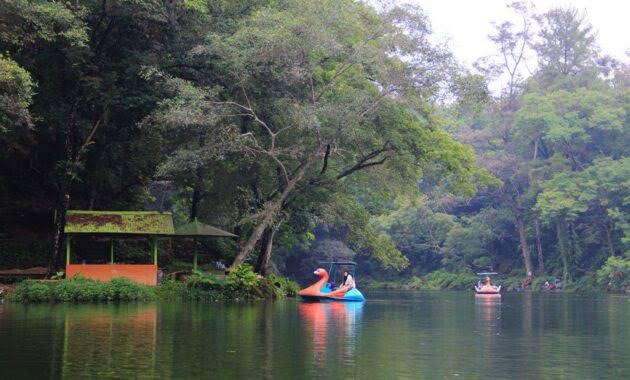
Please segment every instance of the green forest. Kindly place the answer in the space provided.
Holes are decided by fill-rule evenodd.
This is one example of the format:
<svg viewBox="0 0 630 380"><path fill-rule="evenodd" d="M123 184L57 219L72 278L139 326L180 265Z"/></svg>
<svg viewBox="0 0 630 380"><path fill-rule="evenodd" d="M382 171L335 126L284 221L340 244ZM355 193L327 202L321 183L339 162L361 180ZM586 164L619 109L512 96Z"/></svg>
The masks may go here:
<svg viewBox="0 0 630 380"><path fill-rule="evenodd" d="M358 284L412 288L471 288L479 271L498 271L507 287L527 279L539 288L544 281L562 278L566 289L630 291L630 161L627 157L630 133L630 70L627 62L614 58L598 47L597 33L582 10L567 7L541 12L524 2L508 4L517 21L498 22L489 38L497 54L481 58L470 68L458 62L447 46L433 39L430 17L419 6L347 0L0 0L0 269L47 266L52 274L63 267L64 223L67 210L159 210L172 212L176 224L198 219L239 235L238 239L214 239L198 246L211 254L202 263L210 268L219 259L232 270L247 262L261 275L279 274L303 281L310 278L318 262L333 259L358 261ZM190 266L191 245L162 242L161 252L167 272ZM140 260L145 248L134 244L120 246L123 255Z"/></svg>

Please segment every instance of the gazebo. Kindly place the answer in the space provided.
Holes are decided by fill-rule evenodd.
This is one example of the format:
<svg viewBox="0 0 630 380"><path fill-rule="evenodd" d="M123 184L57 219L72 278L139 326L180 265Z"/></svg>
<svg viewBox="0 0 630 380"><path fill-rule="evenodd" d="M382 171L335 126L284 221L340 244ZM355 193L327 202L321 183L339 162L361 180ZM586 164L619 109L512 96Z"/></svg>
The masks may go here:
<svg viewBox="0 0 630 380"><path fill-rule="evenodd" d="M197 270L198 257L197 248L197 239L207 237L239 237L236 235L231 233L201 222L199 222L196 218L191 222L176 228L175 235L179 237L193 237L193 270Z"/></svg>
<svg viewBox="0 0 630 380"><path fill-rule="evenodd" d="M152 285L157 285L158 257L158 239L174 235L174 231L171 212L137 211L98 211L68 210L66 217L65 232L66 236L66 276L71 277L78 274L88 278L105 281L120 277L128 278L141 284ZM108 238L110 243L109 256L109 264L71 264L71 245L74 238L88 235ZM114 264L114 239L127 239L143 237L150 241L152 254L152 264Z"/></svg>

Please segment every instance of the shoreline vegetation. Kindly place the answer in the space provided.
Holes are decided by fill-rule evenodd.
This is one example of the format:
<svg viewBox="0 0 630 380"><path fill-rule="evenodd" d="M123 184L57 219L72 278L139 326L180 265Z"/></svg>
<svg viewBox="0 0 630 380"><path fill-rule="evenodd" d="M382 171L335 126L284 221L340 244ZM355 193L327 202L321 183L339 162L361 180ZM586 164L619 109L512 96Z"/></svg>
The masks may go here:
<svg viewBox="0 0 630 380"><path fill-rule="evenodd" d="M274 275L264 278L256 274L249 265L243 265L232 271L223 279L210 274L194 273L182 281L169 279L154 287L139 284L124 278L116 278L106 282L98 281L77 276L69 279L40 281L36 280L27 280L17 283L14 289L6 297L8 301L27 303L56 302L103 302L169 300L211 301L245 301L282 298L296 296L299 289L298 284L288 279Z"/></svg>
<svg viewBox="0 0 630 380"><path fill-rule="evenodd" d="M363 287L369 289L431 290L469 290L479 278L472 272L456 273L443 270L438 270L422 276L413 276L409 278L386 280L374 278L365 278L362 282ZM601 292L630 293L630 263L627 259L620 257L610 257L600 269L593 273L589 273L572 281L566 282L560 291L577 292ZM504 291L511 292L515 291L516 287L523 282L524 276L509 276L501 275L494 281L503 286ZM531 283L521 291L544 291L544 285L546 281L552 285L557 277L552 275L542 275L534 278Z"/></svg>
<svg viewBox="0 0 630 380"><path fill-rule="evenodd" d="M223 279L211 274L193 273L184 280L167 279L155 287L145 286L123 278L117 278L107 282L103 282L80 277L58 280L25 280L17 283L14 289L6 295L6 299L11 302L33 303L50 302L105 302L128 301L177 300L186 301L207 301L211 302L269 300L296 296L300 288L296 281L276 275L262 277L255 273L250 265L244 264L232 271ZM368 277L362 279L361 286L365 289L378 290L470 290L478 278L472 273L453 273L442 270L438 270L422 276L414 276L404 279L386 280ZM561 291L570 292L605 292L630 293L629 267L626 260L614 257L609 259L603 267L591 276L585 276L575 281L566 283ZM553 284L554 276L542 276L534 279L530 285L521 291L542 292L546 280ZM522 282L522 277L499 277L496 282L502 284L506 292L513 292L518 284Z"/></svg>

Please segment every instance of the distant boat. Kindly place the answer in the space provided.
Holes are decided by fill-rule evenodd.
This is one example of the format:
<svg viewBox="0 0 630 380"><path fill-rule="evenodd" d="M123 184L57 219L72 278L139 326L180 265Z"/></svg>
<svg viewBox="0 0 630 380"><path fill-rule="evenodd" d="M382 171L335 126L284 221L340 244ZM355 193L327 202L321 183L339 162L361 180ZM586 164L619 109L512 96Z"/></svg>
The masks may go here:
<svg viewBox="0 0 630 380"><path fill-rule="evenodd" d="M485 276L485 282L483 285L480 278L477 285L474 287L476 294L500 294L501 289L501 285L493 285L491 282L490 276L497 275L497 272L482 272L476 274L481 277Z"/></svg>

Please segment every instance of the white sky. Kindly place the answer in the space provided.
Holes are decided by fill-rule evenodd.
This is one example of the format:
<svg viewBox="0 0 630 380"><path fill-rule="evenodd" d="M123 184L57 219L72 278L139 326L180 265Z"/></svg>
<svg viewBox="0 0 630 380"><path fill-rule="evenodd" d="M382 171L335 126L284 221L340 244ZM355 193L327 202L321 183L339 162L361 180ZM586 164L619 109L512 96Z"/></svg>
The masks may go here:
<svg viewBox="0 0 630 380"><path fill-rule="evenodd" d="M510 0L402 0L401 3L413 3L421 6L428 16L433 28L435 37L439 41L449 40L449 45L457 58L469 67L477 58L497 53L496 49L488 39L487 35L493 32L492 21L499 23L513 18L514 12L506 7ZM610 54L619 59L629 60L625 55L626 51L630 51L630 0L534 0L537 12L541 13L553 7L570 5L587 13L587 19L598 33L598 43L604 53Z"/></svg>

